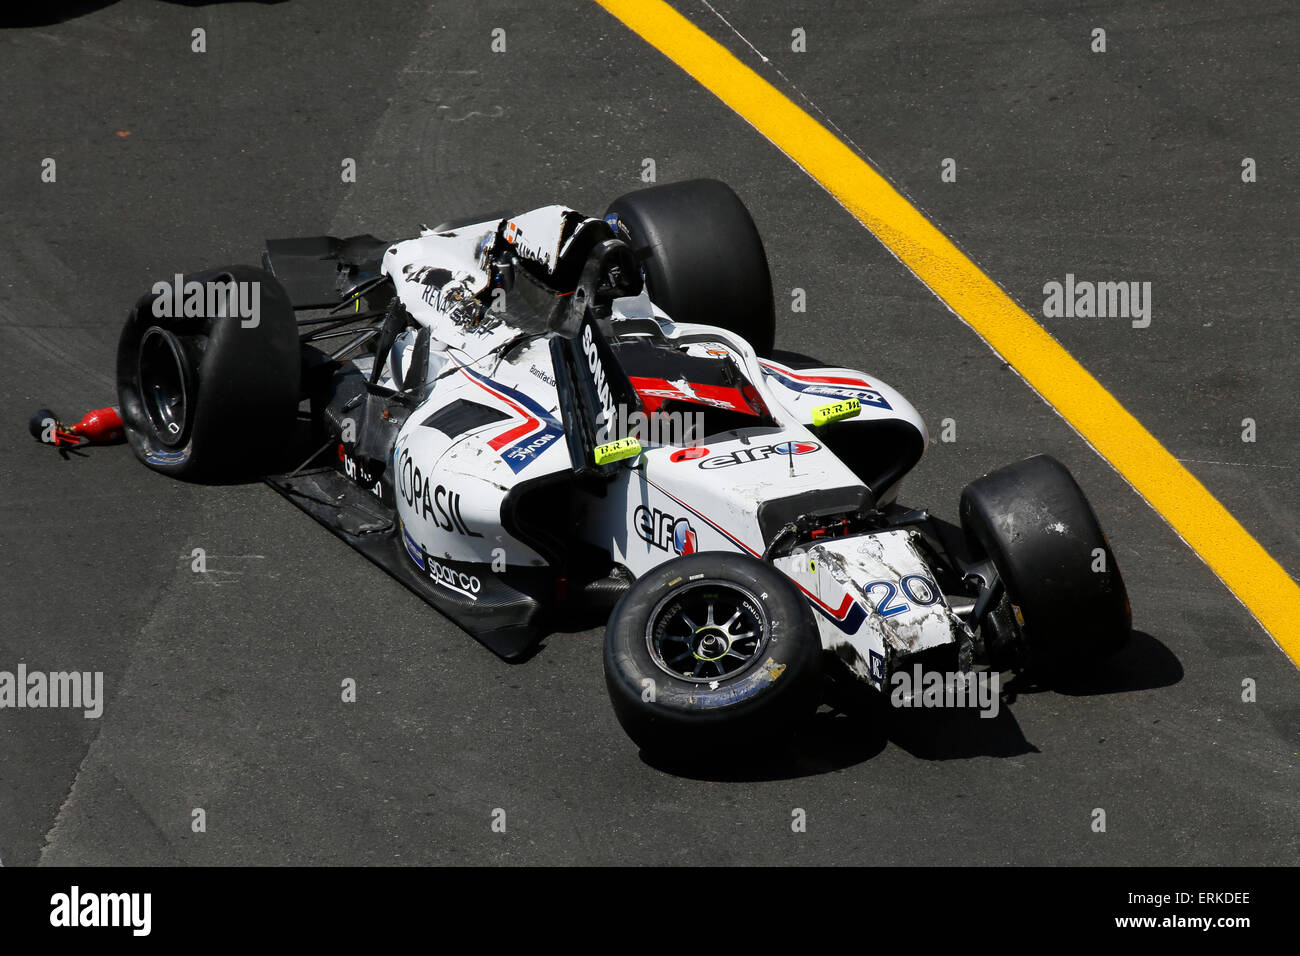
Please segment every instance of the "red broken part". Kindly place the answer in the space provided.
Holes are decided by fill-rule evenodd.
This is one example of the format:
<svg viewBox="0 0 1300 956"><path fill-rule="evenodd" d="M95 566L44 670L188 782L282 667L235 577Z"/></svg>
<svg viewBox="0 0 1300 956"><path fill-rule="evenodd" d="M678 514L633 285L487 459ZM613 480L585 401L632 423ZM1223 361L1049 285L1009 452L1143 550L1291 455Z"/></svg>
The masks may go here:
<svg viewBox="0 0 1300 956"><path fill-rule="evenodd" d="M115 406L88 411L75 425L67 425L60 421L55 413L48 409L40 409L30 418L29 429L34 438L58 447L88 444L102 444L120 441L124 436L124 424L119 411Z"/></svg>

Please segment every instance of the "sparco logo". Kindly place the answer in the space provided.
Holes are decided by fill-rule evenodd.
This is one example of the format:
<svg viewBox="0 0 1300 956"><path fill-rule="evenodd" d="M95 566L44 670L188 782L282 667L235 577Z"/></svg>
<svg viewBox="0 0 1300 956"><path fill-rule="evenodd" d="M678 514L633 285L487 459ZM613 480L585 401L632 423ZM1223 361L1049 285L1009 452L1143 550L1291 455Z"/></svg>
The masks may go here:
<svg viewBox="0 0 1300 956"><path fill-rule="evenodd" d="M698 464L701 469L710 470L761 461L773 456L803 455L820 450L821 446L815 442L785 442L777 444L747 448L706 458Z"/></svg>
<svg viewBox="0 0 1300 956"><path fill-rule="evenodd" d="M420 511L425 519L430 520L439 528L469 537L484 537L481 533L470 530L461 516L461 497L459 493L451 491L441 484L434 485L428 477L422 474L421 469L413 464L409 451L404 447L400 453L398 464L399 474L399 489L403 499L408 505Z"/></svg>
<svg viewBox="0 0 1300 956"><path fill-rule="evenodd" d="M427 557L427 569L430 576L436 583L476 600L481 587L480 579L476 576L459 570L439 562L431 557Z"/></svg>
<svg viewBox="0 0 1300 956"><path fill-rule="evenodd" d="M602 408L605 433L607 436L614 423L615 410L609 384L604 366L600 359L591 324L584 325L582 340L587 361Z"/></svg>
<svg viewBox="0 0 1300 956"><path fill-rule="evenodd" d="M650 509L641 504L635 511L634 520L636 531L640 538L661 550L667 551L671 548L677 555L686 555L695 553L697 549L696 532L686 518L677 519L657 509Z"/></svg>

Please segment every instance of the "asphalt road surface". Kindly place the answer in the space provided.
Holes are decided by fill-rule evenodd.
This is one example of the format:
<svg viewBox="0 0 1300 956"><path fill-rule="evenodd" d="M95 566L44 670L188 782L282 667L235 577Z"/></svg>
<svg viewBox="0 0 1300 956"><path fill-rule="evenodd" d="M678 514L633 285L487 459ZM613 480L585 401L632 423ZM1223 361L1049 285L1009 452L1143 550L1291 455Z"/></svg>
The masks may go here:
<svg viewBox="0 0 1300 956"><path fill-rule="evenodd" d="M1300 860L1300 672L1166 523L1036 395L816 183L706 90L590 0L552 2L179 4L125 0L83 4L1 30L0 349L5 365L0 453L0 669L103 671L105 703L99 720L66 710L0 710L0 859L5 864L491 863L1294 864ZM1043 450L1067 463L1088 493L1122 563L1138 633L1087 692L1012 692L996 720L820 714L795 753L746 769L687 773L646 762L617 726L602 682L599 630L554 634L526 664L505 664L263 485L184 485L145 470L123 445L64 459L27 437L27 415L43 404L70 415L114 402L114 346L128 305L160 277L257 257L268 235L412 235L420 224L486 209L563 202L598 214L612 197L638 187L647 157L661 182L707 175L728 181L747 202L766 241L779 306L778 347L837 357L903 389L936 437L903 496L952 520L962 485L987 470ZM1043 283L1065 277L1153 283L1149 328L1121 319L1041 318L1042 324L1186 465L1294 577L1300 570L1296 322L1297 11L1293 3L1095 4L1077 13L1047 2L917 3L672 0L679 10L857 148L1032 315L1042 317ZM1107 52L1091 52L1093 27L1107 30ZM793 288L806 290L807 312L789 311ZM209 573L192 573L191 550L202 547ZM340 701L346 677L358 681L357 702ZM344 159L356 160L356 183L340 182ZM1256 161L1256 182L1242 182L1243 158ZM955 422L955 441L938 441L944 418ZM42 182L43 159L55 159L56 181Z"/></svg>

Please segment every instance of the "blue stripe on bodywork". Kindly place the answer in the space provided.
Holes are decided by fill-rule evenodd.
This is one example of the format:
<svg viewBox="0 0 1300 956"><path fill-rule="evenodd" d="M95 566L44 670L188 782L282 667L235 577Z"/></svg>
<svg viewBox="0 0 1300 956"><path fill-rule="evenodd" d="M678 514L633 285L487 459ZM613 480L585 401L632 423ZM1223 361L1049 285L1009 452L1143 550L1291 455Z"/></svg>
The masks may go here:
<svg viewBox="0 0 1300 956"><path fill-rule="evenodd" d="M767 366L762 366L764 374L774 377L787 389L812 395L822 395L832 398L857 398L861 403L892 411L892 407L877 390L864 386L856 386L826 383L805 382L798 380Z"/></svg>

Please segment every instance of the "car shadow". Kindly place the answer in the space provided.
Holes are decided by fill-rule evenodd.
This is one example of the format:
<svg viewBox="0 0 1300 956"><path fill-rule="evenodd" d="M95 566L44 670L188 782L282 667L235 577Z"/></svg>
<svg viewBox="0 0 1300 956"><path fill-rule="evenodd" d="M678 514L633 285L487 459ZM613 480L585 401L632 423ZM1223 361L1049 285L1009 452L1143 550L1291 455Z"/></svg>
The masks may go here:
<svg viewBox="0 0 1300 956"><path fill-rule="evenodd" d="M1169 647L1147 632L1134 630L1123 648L1093 668L1075 673L1050 683L1038 680L1029 674L1017 674L1011 679L1004 679L1003 689L1011 704L1019 694L1038 693L1052 691L1074 697L1083 697L1157 689L1178 683L1185 676L1182 664Z"/></svg>
<svg viewBox="0 0 1300 956"><path fill-rule="evenodd" d="M641 750L639 756L645 764L659 771L687 779L716 782L760 782L816 776L868 761L883 750L888 740L880 723L846 711L823 707L788 737L767 741L758 748L739 753L714 753L706 759L684 759Z"/></svg>
<svg viewBox="0 0 1300 956"><path fill-rule="evenodd" d="M760 782L815 776L871 761L891 742L915 758L933 761L958 760L979 757L1006 758L1041 752L1024 735L1012 710L1019 695L1052 691L1072 696L1092 696L1154 689L1177 683L1183 676L1182 664L1168 647L1147 632L1134 631L1127 646L1096 669L1062 684L1048 685L1025 674L1007 672L1002 675L998 705L989 717L972 708L906 708L891 706L888 696L863 685L832 685L828 691L833 702L824 706L788 738L771 742L755 752L732 755L713 755L706 761L677 760L641 750L641 761L658 770L688 779L721 782Z"/></svg>
<svg viewBox="0 0 1300 956"><path fill-rule="evenodd" d="M59 2L44 4L12 4L0 13L0 28L19 28L49 26L77 19L115 5L119 0L63 0ZM196 8L235 2L235 0L165 0L172 5ZM253 2L263 4L279 4L288 0L240 0L240 2Z"/></svg>

